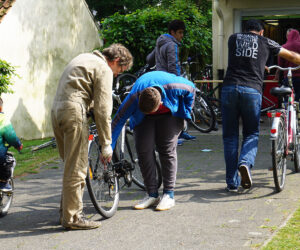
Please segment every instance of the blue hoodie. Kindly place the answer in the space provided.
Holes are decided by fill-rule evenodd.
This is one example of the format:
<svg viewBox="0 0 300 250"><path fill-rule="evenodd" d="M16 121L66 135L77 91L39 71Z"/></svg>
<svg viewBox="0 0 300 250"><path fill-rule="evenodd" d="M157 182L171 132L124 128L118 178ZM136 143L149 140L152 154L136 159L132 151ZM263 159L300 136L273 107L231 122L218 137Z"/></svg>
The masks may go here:
<svg viewBox="0 0 300 250"><path fill-rule="evenodd" d="M139 124L140 124L145 116L139 109L138 104L138 98L141 91L149 87L159 87L162 92L162 101L164 106L171 110L172 115L186 119L191 119L191 111L194 103L195 93L195 87L193 83L185 78L169 73L161 71L154 71L142 75L135 83L131 91L127 96L119 108L112 122L112 148L114 148L119 135L127 119L130 118L130 128L132 129Z"/></svg>

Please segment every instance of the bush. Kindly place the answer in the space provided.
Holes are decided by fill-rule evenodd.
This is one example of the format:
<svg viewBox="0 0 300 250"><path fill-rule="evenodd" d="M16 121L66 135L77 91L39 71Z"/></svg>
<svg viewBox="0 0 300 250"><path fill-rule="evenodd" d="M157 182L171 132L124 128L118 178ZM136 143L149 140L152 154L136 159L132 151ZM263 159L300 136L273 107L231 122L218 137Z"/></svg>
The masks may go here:
<svg viewBox="0 0 300 250"><path fill-rule="evenodd" d="M18 76L15 72L15 67L11 66L12 65L5 61L0 59L0 95L3 93L13 93L12 89L10 88L13 84L12 79L14 76Z"/></svg>
<svg viewBox="0 0 300 250"><path fill-rule="evenodd" d="M105 47L117 42L123 44L130 50L134 57L134 64L133 71L137 70L144 65L146 57L152 50L155 46L156 40L161 34L168 33L167 27L169 22L175 19L179 19L184 21L186 25L186 33L183 40L183 45L181 48L181 60L186 60L188 56L197 56L198 60L204 65L206 63L211 63L211 27L207 26L211 24L211 10L207 16L204 16L195 4L189 0L175 0L167 7L157 6L135 11L133 13L124 15L117 13L110 17L103 20L102 23L102 33L101 35L105 42Z"/></svg>

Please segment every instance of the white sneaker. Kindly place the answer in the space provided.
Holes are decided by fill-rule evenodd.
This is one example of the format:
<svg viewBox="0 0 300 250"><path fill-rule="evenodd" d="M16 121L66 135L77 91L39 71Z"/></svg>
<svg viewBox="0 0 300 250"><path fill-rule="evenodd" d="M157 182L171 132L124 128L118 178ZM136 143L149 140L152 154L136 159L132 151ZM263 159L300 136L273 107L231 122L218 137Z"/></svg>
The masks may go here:
<svg viewBox="0 0 300 250"><path fill-rule="evenodd" d="M156 210L161 211L169 210L171 208L175 206L175 199L170 197L168 194L164 194L161 200L158 205L157 204Z"/></svg>
<svg viewBox="0 0 300 250"><path fill-rule="evenodd" d="M148 195L146 195L138 204L133 207L136 209L141 210L152 206L156 206L159 202L160 201L160 197L154 198L156 197L151 197Z"/></svg>

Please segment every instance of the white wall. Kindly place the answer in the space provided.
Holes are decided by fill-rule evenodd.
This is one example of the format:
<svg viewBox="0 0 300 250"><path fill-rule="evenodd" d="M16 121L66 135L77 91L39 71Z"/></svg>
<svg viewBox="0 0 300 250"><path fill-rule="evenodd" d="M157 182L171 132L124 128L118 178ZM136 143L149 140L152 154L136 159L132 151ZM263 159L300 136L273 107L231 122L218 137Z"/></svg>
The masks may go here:
<svg viewBox="0 0 300 250"><path fill-rule="evenodd" d="M214 0L213 3L216 8L216 2L219 2L219 6L224 18L224 28L223 32L220 32L220 26L219 24L220 20L215 9L213 9L213 17L212 21L213 25L213 60L214 78L217 78L217 69L223 68L226 72L228 56L226 55L228 54L227 43L229 36L235 32L240 31L239 27L241 20L241 15L246 14L249 16L266 15L300 14L300 1L298 0L230 0ZM222 39L224 40L220 46L219 44Z"/></svg>
<svg viewBox="0 0 300 250"><path fill-rule="evenodd" d="M90 51L101 46L97 28L94 23L86 4L84 0L53 0L49 1L23 0L18 0L14 4L0 24L0 58L7 61L17 67L17 72L21 78L15 78L13 89L15 93L2 95L4 102L4 111L11 119L17 133L21 138L30 139L52 136L53 135L50 116L50 110L58 82L65 66L71 59L80 53Z"/></svg>

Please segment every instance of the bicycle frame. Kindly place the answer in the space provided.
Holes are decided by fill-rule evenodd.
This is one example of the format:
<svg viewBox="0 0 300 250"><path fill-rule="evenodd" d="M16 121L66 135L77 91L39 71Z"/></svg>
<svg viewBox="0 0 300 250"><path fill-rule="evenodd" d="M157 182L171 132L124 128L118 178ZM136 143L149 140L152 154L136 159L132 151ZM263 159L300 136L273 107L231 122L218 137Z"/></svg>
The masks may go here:
<svg viewBox="0 0 300 250"><path fill-rule="evenodd" d="M284 104L285 105L284 109L276 110L267 113L267 114L269 118L273 118L273 120L270 132L270 138L271 140L275 140L277 138L278 134L277 128L278 126L279 120L282 114L284 116L284 120L286 127L287 148L287 150L286 154L293 144L294 140L295 140L294 136L296 136L296 113L294 97L294 91L292 81L292 70L296 70L296 69L300 68L300 66L299 66L295 68L290 67L286 68L282 68L276 65L272 66L268 69L277 68L281 70L288 70L288 75L287 73L288 80L288 84L291 89L291 93L288 96L288 100L287 104L288 105Z"/></svg>

